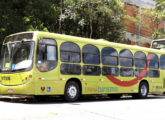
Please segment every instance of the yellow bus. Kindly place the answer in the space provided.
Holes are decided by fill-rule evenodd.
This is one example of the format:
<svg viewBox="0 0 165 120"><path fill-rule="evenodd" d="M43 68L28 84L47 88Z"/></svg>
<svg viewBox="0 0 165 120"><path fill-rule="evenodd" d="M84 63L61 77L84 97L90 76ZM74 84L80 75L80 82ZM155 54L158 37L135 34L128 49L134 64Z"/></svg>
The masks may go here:
<svg viewBox="0 0 165 120"><path fill-rule="evenodd" d="M70 102L75 101L82 95L91 95L106 94L113 98L120 98L124 94L129 94L137 98L145 98L149 94L162 93L165 89L165 52L160 50L153 49L110 42L103 40L95 40L52 33L44 32L35 31L31 32L27 32L17 33L6 37L3 43L1 54L1 61L0 68L1 66L0 79L0 95L30 95L34 96L55 95L60 95L64 96L65 100Z"/></svg>

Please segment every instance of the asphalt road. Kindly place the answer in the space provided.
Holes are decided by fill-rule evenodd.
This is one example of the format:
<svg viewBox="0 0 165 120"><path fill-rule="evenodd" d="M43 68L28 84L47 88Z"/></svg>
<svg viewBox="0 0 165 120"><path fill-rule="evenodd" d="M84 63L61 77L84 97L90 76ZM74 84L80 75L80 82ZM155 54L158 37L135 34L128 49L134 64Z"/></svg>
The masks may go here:
<svg viewBox="0 0 165 120"><path fill-rule="evenodd" d="M43 100L38 101L30 100L25 100L11 99L7 97L2 97L1 95L0 100L0 120L165 120L165 96L155 96L157 97L150 96L149 98L145 99L133 99L129 97L127 98L117 99L113 100L107 97L86 97L76 102L72 103L67 103L62 100L63 99L55 98L51 98Z"/></svg>

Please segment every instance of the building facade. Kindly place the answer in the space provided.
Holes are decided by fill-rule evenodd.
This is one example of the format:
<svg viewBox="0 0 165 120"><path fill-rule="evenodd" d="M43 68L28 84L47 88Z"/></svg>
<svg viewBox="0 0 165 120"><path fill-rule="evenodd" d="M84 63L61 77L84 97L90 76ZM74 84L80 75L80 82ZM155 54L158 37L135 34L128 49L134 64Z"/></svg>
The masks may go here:
<svg viewBox="0 0 165 120"><path fill-rule="evenodd" d="M152 40L152 35L156 29L160 29L164 28L165 24L164 22L162 22L158 25L156 26L152 20L151 21L152 17L148 12L148 15L146 16L143 15L144 8L146 9L150 9L154 8L156 3L154 1L150 0L123 0L124 4L124 8L127 15L136 19L137 20L136 22L126 19L127 20L123 20L124 25L125 23L126 29L126 33L125 38L127 42L125 43L130 44L136 44L147 47L150 47L150 44Z"/></svg>

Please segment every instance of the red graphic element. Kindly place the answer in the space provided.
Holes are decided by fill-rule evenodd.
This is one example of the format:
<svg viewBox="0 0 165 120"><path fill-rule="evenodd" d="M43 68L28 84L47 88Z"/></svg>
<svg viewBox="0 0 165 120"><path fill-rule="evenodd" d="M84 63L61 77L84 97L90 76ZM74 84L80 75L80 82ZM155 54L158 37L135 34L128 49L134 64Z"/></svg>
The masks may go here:
<svg viewBox="0 0 165 120"><path fill-rule="evenodd" d="M115 84L123 87L127 87L137 84L145 75L147 71L147 66L148 64L149 66L151 54L149 52L148 55L147 62L148 60L147 64L146 63L144 68L137 78L135 78L129 81L121 81L121 80L116 78L112 76L106 76L107 78Z"/></svg>
<svg viewBox="0 0 165 120"><path fill-rule="evenodd" d="M44 85L43 87L42 85L41 90L44 91L45 89Z"/></svg>

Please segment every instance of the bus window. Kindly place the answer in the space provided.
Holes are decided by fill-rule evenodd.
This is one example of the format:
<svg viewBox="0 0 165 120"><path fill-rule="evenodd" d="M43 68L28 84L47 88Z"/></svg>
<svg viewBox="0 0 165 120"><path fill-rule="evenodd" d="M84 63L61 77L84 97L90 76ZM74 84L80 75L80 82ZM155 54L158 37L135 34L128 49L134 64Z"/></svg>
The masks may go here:
<svg viewBox="0 0 165 120"><path fill-rule="evenodd" d="M31 52L29 51L31 51L31 47L29 47L31 43L27 44L19 44L21 45L17 46L17 50L16 48L13 55L13 60L12 69L21 69L22 68L23 70L24 66L23 68L23 65L26 66L25 68L27 68L31 66L32 64L32 59L31 61L32 57L33 57Z"/></svg>
<svg viewBox="0 0 165 120"><path fill-rule="evenodd" d="M119 74L119 69L116 67L103 67L102 70L102 74L108 76L118 76Z"/></svg>
<svg viewBox="0 0 165 120"><path fill-rule="evenodd" d="M133 56L131 52L131 51L125 49L120 51L120 56L119 54L120 58L120 66L131 67L133 66Z"/></svg>
<svg viewBox="0 0 165 120"><path fill-rule="evenodd" d="M70 42L66 42L62 43L62 44L60 48L60 58L62 62L67 62L76 63L80 63L81 62L80 49L78 45L74 43Z"/></svg>
<svg viewBox="0 0 165 120"><path fill-rule="evenodd" d="M161 55L160 58L160 67L161 69L165 69L165 55Z"/></svg>
<svg viewBox="0 0 165 120"><path fill-rule="evenodd" d="M1 62L1 68L5 69L9 69L11 65L9 64L11 64L10 59L10 55L8 51L9 51L7 47L8 46L3 45L2 47L1 54L2 61Z"/></svg>
<svg viewBox="0 0 165 120"><path fill-rule="evenodd" d="M156 40L152 42L152 48L157 49L164 49L165 47L165 40L163 39L161 40Z"/></svg>
<svg viewBox="0 0 165 120"><path fill-rule="evenodd" d="M40 39L38 43L37 50L37 68L42 72L50 71L50 70L54 69L57 65L57 48L55 40L51 39Z"/></svg>
<svg viewBox="0 0 165 120"><path fill-rule="evenodd" d="M134 76L134 70L131 68L121 68L120 71L120 75L123 77L130 77Z"/></svg>
<svg viewBox="0 0 165 120"><path fill-rule="evenodd" d="M77 44L70 42L66 42L62 43L62 44L60 48L60 58L62 62L78 63L82 62L81 61L81 55L80 48ZM61 68L60 69L62 74L71 74L75 75L73 74L77 75L81 74L81 65L79 64L63 64L65 63L61 64Z"/></svg>
<svg viewBox="0 0 165 120"><path fill-rule="evenodd" d="M83 67L83 74L86 75L100 75L101 73L100 67L99 66L85 65Z"/></svg>
<svg viewBox="0 0 165 120"><path fill-rule="evenodd" d="M160 75L159 70L149 70L149 77L154 78L160 77Z"/></svg>
<svg viewBox="0 0 165 120"><path fill-rule="evenodd" d="M118 65L118 55L117 51L113 48L109 47L106 47L102 49L102 64L105 65L116 65L114 66Z"/></svg>
<svg viewBox="0 0 165 120"><path fill-rule="evenodd" d="M100 62L100 54L99 50L96 46L90 45L85 45L82 50L83 56L83 62L86 64L99 64Z"/></svg>
<svg viewBox="0 0 165 120"><path fill-rule="evenodd" d="M147 71L146 74L144 76L141 74L143 70L144 69L135 69L135 76L138 77L139 76L140 77L147 77ZM143 76L141 76L141 75L142 75Z"/></svg>
<svg viewBox="0 0 165 120"><path fill-rule="evenodd" d="M54 46L47 45L47 60L50 61L56 61L56 47Z"/></svg>
<svg viewBox="0 0 165 120"><path fill-rule="evenodd" d="M77 64L62 64L61 67L61 73L64 74L71 74L80 75L81 73L81 66Z"/></svg>
<svg viewBox="0 0 165 120"><path fill-rule="evenodd" d="M149 68L151 68L158 69L159 67L159 63L158 56L156 54L152 53L149 55L151 55L149 64Z"/></svg>
<svg viewBox="0 0 165 120"><path fill-rule="evenodd" d="M135 67L144 68L146 65L146 60L147 60L146 56L143 52L139 51L137 52L136 52L134 56L135 60Z"/></svg>

